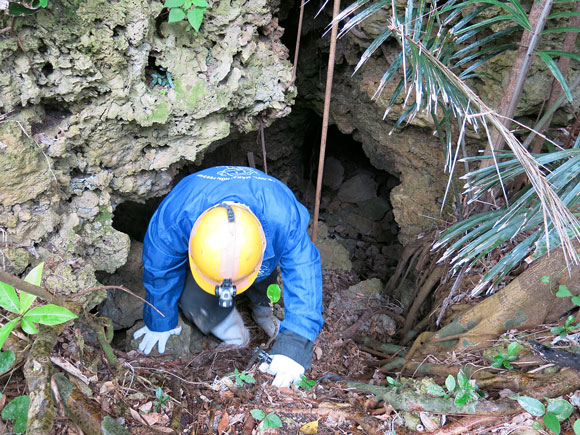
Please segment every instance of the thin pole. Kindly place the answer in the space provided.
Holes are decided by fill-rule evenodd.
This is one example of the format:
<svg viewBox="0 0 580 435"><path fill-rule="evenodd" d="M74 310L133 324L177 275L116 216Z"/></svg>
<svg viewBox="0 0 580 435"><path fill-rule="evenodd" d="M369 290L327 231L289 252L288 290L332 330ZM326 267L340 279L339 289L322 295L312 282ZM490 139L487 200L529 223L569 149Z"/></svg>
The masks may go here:
<svg viewBox="0 0 580 435"><path fill-rule="evenodd" d="M330 45L328 65L323 114L322 128L318 172L316 190L315 204L312 231L312 239L315 243L317 238L319 209L320 203L322 179L323 174L327 135L330 104L336 48L336 41L337 37L338 23L334 22L338 14L340 7L340 0L334 0L333 17L332 21L333 25L330 38Z"/></svg>

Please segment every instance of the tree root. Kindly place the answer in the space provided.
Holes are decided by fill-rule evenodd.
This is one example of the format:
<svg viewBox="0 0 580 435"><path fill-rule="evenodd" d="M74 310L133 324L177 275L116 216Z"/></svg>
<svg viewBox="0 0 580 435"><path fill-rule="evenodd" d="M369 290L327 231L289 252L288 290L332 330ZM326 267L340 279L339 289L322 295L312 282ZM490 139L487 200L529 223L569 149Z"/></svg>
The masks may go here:
<svg viewBox="0 0 580 435"><path fill-rule="evenodd" d="M562 250L557 250L549 256L543 257L504 288L456 317L452 322L442 328L430 338L422 335L417 338L422 340L418 350L421 355L437 354L441 352L453 352L460 353L466 350L480 349L487 346L487 340L476 340L477 337L495 338L513 328L522 329L535 327L546 322L556 321L574 306L568 298L556 298L555 289L560 284L566 284L573 295L580 294L580 266L573 269L570 276L567 271ZM552 274L550 286L545 284L539 279L550 270L559 272Z"/></svg>
<svg viewBox="0 0 580 435"><path fill-rule="evenodd" d="M64 324L51 327L40 325L38 334L31 348L26 362L24 366L24 375L26 379L30 398L30 404L28 414L27 433L40 435L44 434L48 435L52 428L56 414L56 410L51 397L50 380L53 373L53 366L50 361L50 354L56 343L58 337L64 328Z"/></svg>
<svg viewBox="0 0 580 435"><path fill-rule="evenodd" d="M404 384L397 388L372 385L361 383L349 383L348 386L354 388L358 391L369 392L375 395L374 399L378 402L382 400L390 404L394 409L403 411L414 412L424 411L429 412L447 414L490 416L500 416L512 414L522 411L516 400L502 399L494 401L483 400L483 399L469 403L463 406L456 406L453 398L445 398L433 397L427 396L423 391L417 391L411 386Z"/></svg>
<svg viewBox="0 0 580 435"><path fill-rule="evenodd" d="M71 382L61 373L56 373L53 377L55 390L68 418L80 428L85 435L129 435L130 433L121 425L109 416L105 415L98 404L86 396Z"/></svg>
<svg viewBox="0 0 580 435"><path fill-rule="evenodd" d="M408 341L408 338L406 341L407 334L410 330L415 322L418 313L421 306L443 275L444 270L443 266L436 266L431 272L421 287L419 292L415 298L405 318L405 322L400 334L403 339L401 344L405 345Z"/></svg>
<svg viewBox="0 0 580 435"><path fill-rule="evenodd" d="M112 321L106 318L97 318L89 313L83 312L83 319L91 329L96 332L99 343L104 353L108 363L110 364L117 374L121 372L121 366L114 353L111 343L114 331Z"/></svg>

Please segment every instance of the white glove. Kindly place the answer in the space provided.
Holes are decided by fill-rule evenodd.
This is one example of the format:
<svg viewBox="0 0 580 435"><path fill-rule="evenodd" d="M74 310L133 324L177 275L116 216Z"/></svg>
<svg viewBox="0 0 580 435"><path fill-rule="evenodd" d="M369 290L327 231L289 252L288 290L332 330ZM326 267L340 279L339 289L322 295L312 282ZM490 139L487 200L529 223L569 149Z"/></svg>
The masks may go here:
<svg viewBox="0 0 580 435"><path fill-rule="evenodd" d="M287 387L292 383L299 381L305 370L304 367L292 359L284 355L277 354L273 355L271 363L262 363L259 367L260 371L276 376L271 384L278 387Z"/></svg>
<svg viewBox="0 0 580 435"><path fill-rule="evenodd" d="M167 341L171 335L179 335L182 330L181 325L168 331L160 332L152 331L146 326L145 326L134 332L133 337L134 339L138 339L139 337L144 336L138 347L139 351L143 352L147 355L149 354L156 344L158 344L158 353L162 355L165 351Z"/></svg>

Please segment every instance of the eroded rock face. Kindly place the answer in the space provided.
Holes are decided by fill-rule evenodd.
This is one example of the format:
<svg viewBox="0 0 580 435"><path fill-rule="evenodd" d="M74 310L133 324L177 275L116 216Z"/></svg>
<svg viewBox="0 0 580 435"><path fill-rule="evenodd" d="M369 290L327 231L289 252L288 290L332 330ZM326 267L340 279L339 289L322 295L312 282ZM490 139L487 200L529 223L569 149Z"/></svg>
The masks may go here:
<svg viewBox="0 0 580 435"><path fill-rule="evenodd" d="M200 34L193 31L187 22L167 24L160 1L53 0L49 8L16 20L15 32L23 43L25 54L10 33L0 34L0 115L0 151L0 222L2 258L8 271L20 275L29 264L46 261L46 285L61 295L97 286L94 271L112 272L125 263L129 249L129 238L111 227L115 205L128 200L140 202L168 192L178 166L198 159L205 148L230 134L231 130L248 131L257 128L259 115L267 127L274 119L287 115L296 93L293 87L285 88L292 75L287 50L279 41L282 31L273 15L278 3L264 0L216 2L206 12ZM155 73L166 76L168 71L175 87L150 86ZM11 24L7 16L0 16L0 29ZM102 297L103 291L89 296L92 304Z"/></svg>

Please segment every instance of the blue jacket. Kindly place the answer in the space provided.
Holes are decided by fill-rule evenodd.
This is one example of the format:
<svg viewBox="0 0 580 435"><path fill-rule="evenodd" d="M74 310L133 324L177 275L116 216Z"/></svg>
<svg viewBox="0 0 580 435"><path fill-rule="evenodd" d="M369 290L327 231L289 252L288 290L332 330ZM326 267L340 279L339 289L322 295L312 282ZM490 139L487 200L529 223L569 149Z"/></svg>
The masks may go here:
<svg viewBox="0 0 580 435"><path fill-rule="evenodd" d="M221 166L204 170L186 177L177 184L162 202L150 221L144 242L143 257L144 271L143 282L146 289L146 299L166 316L161 316L147 304L144 305L144 320L151 331L166 331L176 327L178 322L178 304L189 268L188 261L188 243L191 230L196 220L206 209L224 201L243 203L250 208L262 224L267 243L263 262L256 283L270 275L279 263L284 286L283 291L285 315L280 332L286 329L314 342L323 325L322 308L322 278L319 252L307 233L309 214L306 208L298 202L291 190L278 180L253 168Z"/></svg>

